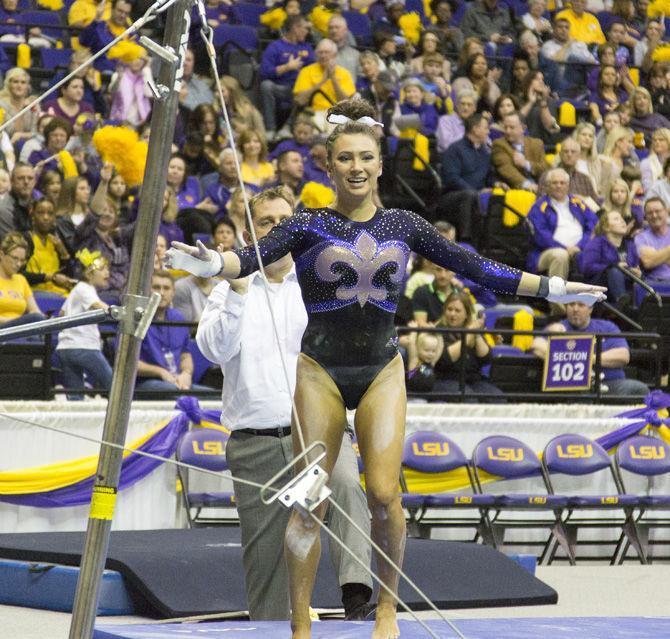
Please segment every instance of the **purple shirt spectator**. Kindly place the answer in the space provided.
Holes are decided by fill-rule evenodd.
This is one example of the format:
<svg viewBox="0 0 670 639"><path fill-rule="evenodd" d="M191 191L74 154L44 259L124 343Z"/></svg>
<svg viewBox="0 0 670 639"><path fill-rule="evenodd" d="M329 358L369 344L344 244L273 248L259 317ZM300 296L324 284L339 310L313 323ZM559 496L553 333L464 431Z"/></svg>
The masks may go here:
<svg viewBox="0 0 670 639"><path fill-rule="evenodd" d="M200 185L197 178L194 176L189 176L186 180L181 189L177 195L177 199L178 209L180 210L184 208L191 208L200 202Z"/></svg>
<svg viewBox="0 0 670 639"><path fill-rule="evenodd" d="M303 42L294 44L282 38L271 43L265 50L262 55L261 61L260 74L262 80L271 80L277 84L292 87L295 83L299 70L288 71L280 75L276 71L277 67L286 64L291 57L298 57L302 59L304 67L315 62L315 58L313 48L309 43Z"/></svg>
<svg viewBox="0 0 670 639"><path fill-rule="evenodd" d="M269 159L273 160L279 157L283 152L290 151L299 152L305 162L308 160L311 146L307 145L301 145L295 142L293 138L283 140L275 147L269 155Z"/></svg>
<svg viewBox="0 0 670 639"><path fill-rule="evenodd" d="M185 326L160 326L151 324L142 343L139 359L146 363L159 366L169 371L178 370L182 354L188 350L189 338L189 328ZM178 310L171 308L166 308L165 321L172 322L184 321L184 317Z"/></svg>
<svg viewBox="0 0 670 639"><path fill-rule="evenodd" d="M573 332L589 334L600 333L620 333L619 329L614 323L607 320L597 319L591 319L588 325L584 328L575 328L566 320L562 320L561 324L566 328L567 332ZM625 338L618 337L609 337L602 340L602 352L616 348L629 348ZM607 368L603 367L602 370L604 381L616 379L625 379L625 373L623 368Z"/></svg>
<svg viewBox="0 0 670 639"><path fill-rule="evenodd" d="M438 112L434 105L423 103L419 106L415 106L403 101L400 106L401 115L419 115L421 122L421 127L420 132L425 135L434 135L436 131L438 122Z"/></svg>
<svg viewBox="0 0 670 639"><path fill-rule="evenodd" d="M650 247L656 250L667 248L670 244L670 229L669 227L663 235L656 235L651 229L647 228L635 236L635 243L638 253L641 252L642 247ZM670 281L670 264L664 263L652 269L645 272L645 276L651 279Z"/></svg>
<svg viewBox="0 0 670 639"><path fill-rule="evenodd" d="M598 276L609 267L614 266L624 260L630 268L639 266L639 256L634 241L630 239L624 239L619 249L610 242L606 236L601 235L592 237L586 244L583 249L581 257L581 267L582 271L587 278L592 278Z"/></svg>
<svg viewBox="0 0 670 639"><path fill-rule="evenodd" d="M44 103L42 107L43 111L63 119L67 120L70 124L74 126L76 120L79 115L83 113L88 113L95 114L95 111L92 105L84 101L80 102L79 107L80 107L78 113L72 116L67 114L60 106L57 99L54 99Z"/></svg>

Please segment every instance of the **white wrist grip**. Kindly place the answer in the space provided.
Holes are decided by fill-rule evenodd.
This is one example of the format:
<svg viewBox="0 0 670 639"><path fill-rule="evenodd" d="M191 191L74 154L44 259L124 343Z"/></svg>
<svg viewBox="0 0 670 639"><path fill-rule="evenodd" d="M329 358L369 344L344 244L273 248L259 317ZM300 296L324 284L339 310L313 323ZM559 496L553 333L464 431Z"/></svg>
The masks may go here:
<svg viewBox="0 0 670 639"><path fill-rule="evenodd" d="M223 259L220 253L212 249L208 249L208 259L204 260L190 255L184 251L171 247L166 253L169 257L172 268L179 270L184 270L194 275L201 277L212 277L218 274L223 268Z"/></svg>
<svg viewBox="0 0 670 639"><path fill-rule="evenodd" d="M579 302L591 306L595 303L606 300L606 294L599 292L590 293L588 292L567 294L567 282L558 276L552 276L549 280L548 284L549 292L545 298L550 302L555 303L568 304L574 302Z"/></svg>

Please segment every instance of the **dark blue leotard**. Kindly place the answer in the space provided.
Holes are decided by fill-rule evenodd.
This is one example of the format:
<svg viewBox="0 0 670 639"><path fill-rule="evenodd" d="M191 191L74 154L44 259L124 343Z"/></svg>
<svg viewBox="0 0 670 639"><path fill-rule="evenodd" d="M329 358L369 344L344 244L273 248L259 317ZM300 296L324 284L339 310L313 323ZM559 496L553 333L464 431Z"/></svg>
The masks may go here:
<svg viewBox="0 0 670 639"><path fill-rule="evenodd" d="M308 319L301 350L325 369L337 386L348 409L356 408L365 392L381 369L397 355L397 336L393 321L409 256L412 250L439 265L500 293L515 294L521 277L521 271L479 256L443 238L433 226L415 213L396 209L378 209L369 221L353 222L333 209L302 209L284 220L258 242L263 264L270 264L290 252L294 260ZM241 278L259 268L253 246L235 250L241 262Z"/></svg>

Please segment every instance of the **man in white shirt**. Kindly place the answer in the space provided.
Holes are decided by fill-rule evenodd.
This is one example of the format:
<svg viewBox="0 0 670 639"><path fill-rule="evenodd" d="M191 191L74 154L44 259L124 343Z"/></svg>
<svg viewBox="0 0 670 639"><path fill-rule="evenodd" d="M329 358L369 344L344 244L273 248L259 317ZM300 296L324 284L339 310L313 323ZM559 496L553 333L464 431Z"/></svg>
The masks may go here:
<svg viewBox="0 0 670 639"><path fill-rule="evenodd" d="M571 263L577 256L590 237L597 220L596 215L586 206L581 198L569 194L569 177L565 169L557 168L546 172L546 195L536 200L529 213L527 218L533 230L532 243L532 251L529 255L528 266L531 272L545 273L550 276L558 275L567 279ZM563 312L562 308L555 304L552 310Z"/></svg>
<svg viewBox="0 0 670 639"><path fill-rule="evenodd" d="M291 254L265 268L270 285L269 293L292 387L287 389L262 279L259 273L235 281L219 283L212 292L201 318L196 337L199 349L212 361L221 365L224 378L222 396L223 406L221 420L232 430L226 453L232 476L264 483L289 463L294 457L291 436L291 413L298 355L307 319ZM251 620L280 620L289 618L288 576L283 551L283 541L290 510L279 504L263 505L258 489L235 483L234 489L240 519L247 596ZM370 520L365 494L360 484L356 457L349 438L345 438L329 483L334 498L369 536ZM372 579L351 556L336 543L331 543L330 552L343 594L346 618L361 619L369 610L368 601L372 592ZM277 223L293 214L293 199L288 188L280 186L267 190L253 198L250 204L257 238L263 238ZM333 509L328 515L329 527L366 565L370 565L370 544Z"/></svg>

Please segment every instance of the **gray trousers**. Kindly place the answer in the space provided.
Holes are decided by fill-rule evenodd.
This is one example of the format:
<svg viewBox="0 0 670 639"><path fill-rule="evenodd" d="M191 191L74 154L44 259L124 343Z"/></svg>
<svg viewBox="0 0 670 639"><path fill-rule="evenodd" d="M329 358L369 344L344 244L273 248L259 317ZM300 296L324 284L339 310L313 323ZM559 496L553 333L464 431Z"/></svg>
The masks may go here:
<svg viewBox="0 0 670 639"><path fill-rule="evenodd" d="M261 500L258 489L235 482L234 491L240 520L247 600L251 620L288 620L290 611L287 568L285 562L283 540L291 511L276 502L267 507ZM262 483L267 481L293 459L291 436L281 438L247 434L233 431L226 448L226 457L233 476ZM335 500L369 536L370 532L370 517L364 492L360 483L356 458L349 435L345 433L340 453L329 483ZM347 583L362 583L372 588L372 577L334 540L330 545L330 556L341 586ZM366 565L370 567L371 551L370 545L335 509L330 509L328 515L329 527Z"/></svg>

